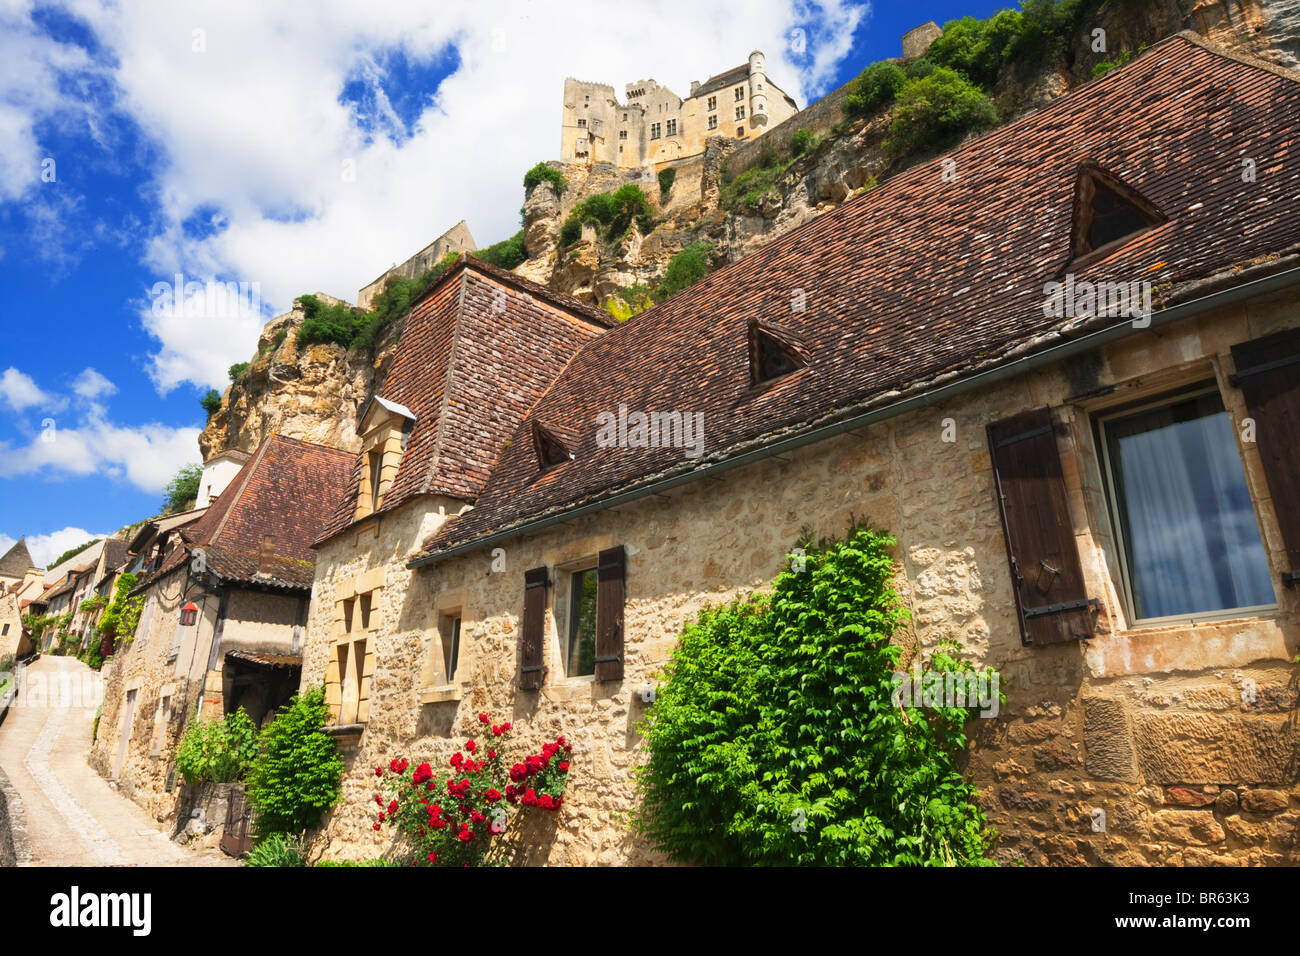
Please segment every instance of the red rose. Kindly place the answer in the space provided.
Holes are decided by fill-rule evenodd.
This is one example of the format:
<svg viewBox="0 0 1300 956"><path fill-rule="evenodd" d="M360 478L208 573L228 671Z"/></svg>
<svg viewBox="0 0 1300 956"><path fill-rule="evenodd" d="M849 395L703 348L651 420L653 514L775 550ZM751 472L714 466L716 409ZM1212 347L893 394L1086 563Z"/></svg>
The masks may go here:
<svg viewBox="0 0 1300 956"><path fill-rule="evenodd" d="M381 777L383 773L383 769L381 765L380 767L375 767L375 774L377 777Z"/></svg>
<svg viewBox="0 0 1300 956"><path fill-rule="evenodd" d="M486 713L480 713L478 716L479 721L485 724L489 723L490 719L489 715Z"/></svg>
<svg viewBox="0 0 1300 956"><path fill-rule="evenodd" d="M373 830L378 831L381 829L381 824L377 822L373 824Z"/></svg>
<svg viewBox="0 0 1300 956"><path fill-rule="evenodd" d="M398 803L395 799L390 801L388 808L388 813L391 815L396 813L398 807Z"/></svg>
<svg viewBox="0 0 1300 956"><path fill-rule="evenodd" d="M493 749L488 749L487 755L489 759L496 759L496 751Z"/></svg>
<svg viewBox="0 0 1300 956"><path fill-rule="evenodd" d="M565 746L565 738L561 735L556 739L556 744L560 746Z"/></svg>
<svg viewBox="0 0 1300 956"><path fill-rule="evenodd" d="M505 722L501 725L503 733L504 732L510 731L512 726L510 722Z"/></svg>
<svg viewBox="0 0 1300 956"><path fill-rule="evenodd" d="M476 752L477 747L476 742L472 739L466 741L465 748L467 750L472 754Z"/></svg>
<svg viewBox="0 0 1300 956"><path fill-rule="evenodd" d="M492 731L494 735L499 737L503 732L499 725L492 725Z"/></svg>
<svg viewBox="0 0 1300 956"><path fill-rule="evenodd" d="M380 811L378 815L378 820L382 823L386 818L384 811Z"/></svg>
<svg viewBox="0 0 1300 956"><path fill-rule="evenodd" d="M474 833L468 829L462 829L458 834L458 839L462 842L470 842L474 837Z"/></svg>
<svg viewBox="0 0 1300 956"><path fill-rule="evenodd" d="M569 768L569 764L568 761L560 761L558 764L558 769L562 772L567 772Z"/></svg>
<svg viewBox="0 0 1300 956"><path fill-rule="evenodd" d="M377 805L380 805L382 808L382 798L379 793L374 794L374 799Z"/></svg>
<svg viewBox="0 0 1300 956"><path fill-rule="evenodd" d="M430 852L428 855L428 859L431 864L437 862L438 856L436 852Z"/></svg>
<svg viewBox="0 0 1300 956"><path fill-rule="evenodd" d="M484 797L488 802L495 803L501 799L501 793L493 788L485 792Z"/></svg>

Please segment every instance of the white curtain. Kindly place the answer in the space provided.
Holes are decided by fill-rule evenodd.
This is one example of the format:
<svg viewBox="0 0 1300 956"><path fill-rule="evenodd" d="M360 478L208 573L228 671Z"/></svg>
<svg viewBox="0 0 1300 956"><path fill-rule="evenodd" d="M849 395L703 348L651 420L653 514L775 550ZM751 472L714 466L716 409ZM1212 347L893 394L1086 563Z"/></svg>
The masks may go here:
<svg viewBox="0 0 1300 956"><path fill-rule="evenodd" d="M1215 395L1211 395L1117 420L1106 425L1112 465L1127 526L1129 569L1138 618L1149 618L1270 604L1275 601L1266 558L1228 415Z"/></svg>

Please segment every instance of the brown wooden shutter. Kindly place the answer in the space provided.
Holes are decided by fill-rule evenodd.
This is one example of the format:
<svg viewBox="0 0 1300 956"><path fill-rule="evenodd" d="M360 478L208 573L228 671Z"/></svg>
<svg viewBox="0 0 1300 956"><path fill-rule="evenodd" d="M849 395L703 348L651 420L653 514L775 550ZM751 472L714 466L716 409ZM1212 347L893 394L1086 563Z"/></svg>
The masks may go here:
<svg viewBox="0 0 1300 956"><path fill-rule="evenodd" d="M595 656L595 679L599 681L622 680L624 672L624 618L626 557L622 545L599 552L598 571Z"/></svg>
<svg viewBox="0 0 1300 956"><path fill-rule="evenodd" d="M547 604L547 589L549 585L548 571L545 566L527 571L525 575L525 596L521 638L521 659L520 688L526 690L536 690L540 688L546 675L543 664L543 644L545 613Z"/></svg>
<svg viewBox="0 0 1300 956"><path fill-rule="evenodd" d="M1050 411L1044 407L989 425L988 435L1023 643L1036 646L1092 637L1094 632L1093 608L1097 602L1088 598L1077 550Z"/></svg>
<svg viewBox="0 0 1300 956"><path fill-rule="evenodd" d="M1282 575L1285 584L1292 587L1300 576L1300 329L1292 329L1234 346L1231 350L1237 371L1230 378L1230 382L1242 390L1250 417L1254 420L1256 444L1282 536L1288 563Z"/></svg>

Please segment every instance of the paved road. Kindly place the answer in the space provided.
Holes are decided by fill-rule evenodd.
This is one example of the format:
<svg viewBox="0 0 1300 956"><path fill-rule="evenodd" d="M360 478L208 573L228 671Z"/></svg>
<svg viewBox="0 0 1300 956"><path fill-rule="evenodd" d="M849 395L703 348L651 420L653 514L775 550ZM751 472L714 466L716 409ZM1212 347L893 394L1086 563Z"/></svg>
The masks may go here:
<svg viewBox="0 0 1300 956"><path fill-rule="evenodd" d="M218 850L190 850L172 843L146 812L107 784L87 763L98 696L98 675L74 658L45 656L30 666L27 702L16 701L0 729L0 785L6 792L19 843L19 864L37 866L238 865ZM43 694L30 693L39 679Z"/></svg>

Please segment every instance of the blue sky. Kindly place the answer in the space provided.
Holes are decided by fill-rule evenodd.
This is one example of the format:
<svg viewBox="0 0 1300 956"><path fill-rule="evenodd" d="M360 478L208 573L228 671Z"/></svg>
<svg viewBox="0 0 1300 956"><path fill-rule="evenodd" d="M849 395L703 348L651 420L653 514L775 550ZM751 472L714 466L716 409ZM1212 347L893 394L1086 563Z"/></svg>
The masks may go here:
<svg viewBox="0 0 1300 956"><path fill-rule="evenodd" d="M752 0L747 4L646 0L558 5L410 0L239 2L30 3L0 3L0 549L26 534L38 561L159 511L163 486L180 465L200 460L196 439L205 419L197 399L210 387L225 390L227 366L251 357L260 327L303 292L320 290L352 301L360 287L464 217L481 247L517 230L523 170L558 151L562 81L566 75L614 84L652 77L679 91L764 49L770 76L805 105L878 59L899 55L901 33L925 21L987 15L1008 2L855 3L850 0ZM248 294L224 303L174 302L170 292L178 272L186 282L244 282Z"/></svg>

